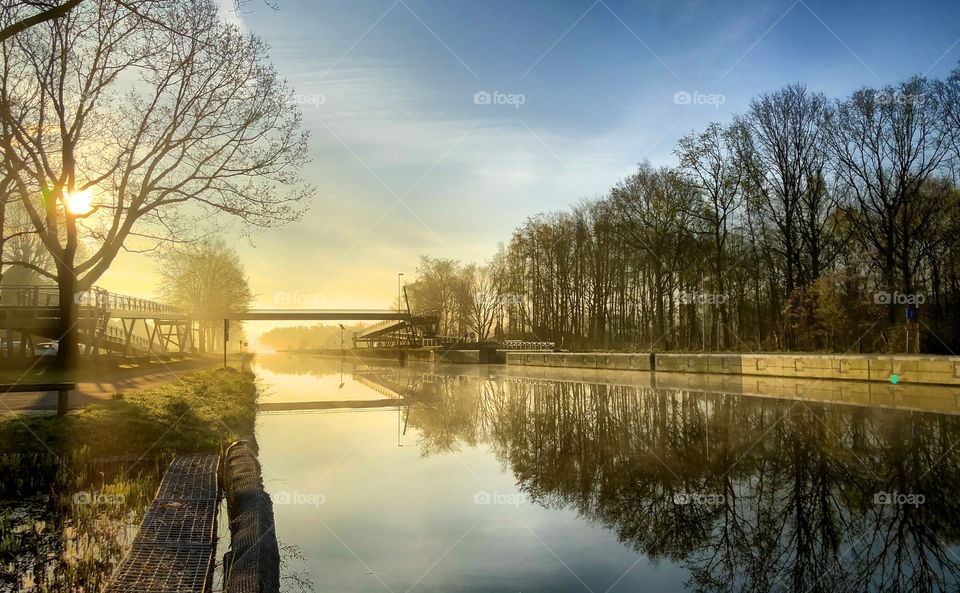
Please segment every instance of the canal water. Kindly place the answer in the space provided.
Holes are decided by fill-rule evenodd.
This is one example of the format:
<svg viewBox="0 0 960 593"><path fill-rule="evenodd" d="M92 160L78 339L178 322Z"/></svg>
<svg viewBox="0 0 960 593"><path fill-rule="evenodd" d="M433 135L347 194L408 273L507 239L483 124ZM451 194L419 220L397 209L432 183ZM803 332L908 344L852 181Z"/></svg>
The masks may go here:
<svg viewBox="0 0 960 593"><path fill-rule="evenodd" d="M274 500L287 589L312 582L318 590L345 592L434 592L830 591L957 591L960 561L960 418L954 415L645 386L642 381L580 381L571 373L524 378L513 369L495 366L407 366L283 354L261 355L254 368L264 385L263 403L336 401L406 398L403 407L260 412L256 426L266 486Z"/></svg>

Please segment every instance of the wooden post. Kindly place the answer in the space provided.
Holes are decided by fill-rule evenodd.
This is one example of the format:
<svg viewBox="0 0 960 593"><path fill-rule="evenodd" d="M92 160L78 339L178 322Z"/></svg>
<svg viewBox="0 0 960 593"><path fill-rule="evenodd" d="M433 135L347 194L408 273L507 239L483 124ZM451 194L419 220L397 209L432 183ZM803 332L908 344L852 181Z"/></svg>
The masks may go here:
<svg viewBox="0 0 960 593"><path fill-rule="evenodd" d="M223 350L223 364L224 368L227 368L227 346L229 338L229 320L224 318Z"/></svg>
<svg viewBox="0 0 960 593"><path fill-rule="evenodd" d="M70 389L59 389L58 394L57 415L61 416L65 415L68 411L68 404Z"/></svg>

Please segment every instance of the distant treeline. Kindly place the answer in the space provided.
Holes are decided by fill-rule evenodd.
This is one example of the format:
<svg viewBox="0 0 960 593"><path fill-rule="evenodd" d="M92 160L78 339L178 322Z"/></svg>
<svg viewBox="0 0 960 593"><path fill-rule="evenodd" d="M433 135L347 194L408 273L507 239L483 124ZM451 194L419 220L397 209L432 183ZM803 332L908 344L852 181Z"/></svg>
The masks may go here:
<svg viewBox="0 0 960 593"><path fill-rule="evenodd" d="M439 311L442 333L552 340L572 347L642 349L897 351L951 352L960 349L960 67L944 81L917 76L882 88L864 88L836 101L798 84L756 97L744 114L682 137L675 149L677 166L657 168L645 163L596 200L585 201L569 210L530 217L486 266L462 265L455 261L424 258L410 293L416 308Z"/></svg>
<svg viewBox="0 0 960 593"><path fill-rule="evenodd" d="M339 349L341 345L340 341L341 333L339 326L317 324L313 326L278 327L263 333L257 340L262 345L277 350L330 349ZM352 336L363 328L362 324L348 325L343 332L343 347L352 348Z"/></svg>

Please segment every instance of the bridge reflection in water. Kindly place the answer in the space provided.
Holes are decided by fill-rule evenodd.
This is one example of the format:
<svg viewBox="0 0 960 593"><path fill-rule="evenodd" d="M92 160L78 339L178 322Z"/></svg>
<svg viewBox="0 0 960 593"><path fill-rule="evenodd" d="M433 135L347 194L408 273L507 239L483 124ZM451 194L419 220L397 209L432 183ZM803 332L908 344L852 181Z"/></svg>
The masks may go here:
<svg viewBox="0 0 960 593"><path fill-rule="evenodd" d="M850 405L814 401L796 389L792 398L754 397L667 384L649 385L650 377L632 373L626 381L579 382L568 376L523 377L504 367L363 367L353 373L390 396L404 397L404 424L415 433L422 456L439 456L483 443L513 475L521 492L545 508L573 510L584 519L615 532L624 545L649 558L682 566L689 576L686 588L701 591L956 591L960 573L960 416L872 406L854 386L806 385L830 402L850 395ZM872 394L891 407L944 407L944 393L926 396L898 388L894 398L885 389ZM313 359L318 373L327 364Z"/></svg>

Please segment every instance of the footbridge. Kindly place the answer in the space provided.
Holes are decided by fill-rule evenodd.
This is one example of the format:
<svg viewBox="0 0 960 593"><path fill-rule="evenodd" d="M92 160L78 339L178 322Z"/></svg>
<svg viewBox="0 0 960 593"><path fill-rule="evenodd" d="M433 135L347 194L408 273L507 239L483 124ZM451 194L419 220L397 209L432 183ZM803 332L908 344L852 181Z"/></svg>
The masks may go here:
<svg viewBox="0 0 960 593"><path fill-rule="evenodd" d="M85 353L111 352L132 355L144 355L195 351L194 342L196 327L187 311L154 300L108 291L97 286L87 291L76 293L78 341ZM40 354L45 343L56 342L60 336L60 301L57 287L49 285L1 285L0 290L0 336L2 340L2 355L6 357Z"/></svg>
<svg viewBox="0 0 960 593"><path fill-rule="evenodd" d="M436 337L439 318L436 314L431 313L417 314L405 313L393 318L386 319L367 328L355 335L353 339L355 345L398 347L403 346L418 346Z"/></svg>
<svg viewBox="0 0 960 593"><path fill-rule="evenodd" d="M130 355L148 355L201 352L205 349L202 332L223 323L224 342L229 342L230 322L253 321L375 321L380 322L358 334L357 340L363 343L399 334L412 341L414 336L433 336L437 325L437 316L431 313L417 314L409 311L364 309L250 309L235 311L191 311L167 305L155 300L114 292L98 287L76 294L78 340L85 354L108 352ZM0 290L0 356L8 357L42 353L45 344L59 340L60 324L59 292L55 285L1 285ZM381 330L386 325L390 328L386 333Z"/></svg>

